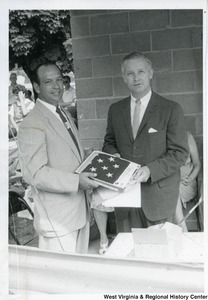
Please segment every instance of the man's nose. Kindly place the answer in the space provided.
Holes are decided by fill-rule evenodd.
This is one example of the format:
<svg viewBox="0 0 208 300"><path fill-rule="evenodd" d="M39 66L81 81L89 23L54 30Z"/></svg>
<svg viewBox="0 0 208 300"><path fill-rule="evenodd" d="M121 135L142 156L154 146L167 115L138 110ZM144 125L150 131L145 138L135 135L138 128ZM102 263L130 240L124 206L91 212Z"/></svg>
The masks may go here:
<svg viewBox="0 0 208 300"><path fill-rule="evenodd" d="M60 88L60 86L58 82L59 81L53 81L53 88Z"/></svg>
<svg viewBox="0 0 208 300"><path fill-rule="evenodd" d="M136 81L140 80L140 74L139 73L135 73L134 78L135 82Z"/></svg>

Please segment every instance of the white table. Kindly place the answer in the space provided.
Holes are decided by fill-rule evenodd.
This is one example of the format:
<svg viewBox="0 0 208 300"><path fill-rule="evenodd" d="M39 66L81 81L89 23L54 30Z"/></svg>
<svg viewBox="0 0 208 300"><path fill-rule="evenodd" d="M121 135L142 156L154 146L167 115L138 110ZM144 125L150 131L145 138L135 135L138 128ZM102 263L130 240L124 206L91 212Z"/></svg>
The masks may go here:
<svg viewBox="0 0 208 300"><path fill-rule="evenodd" d="M191 232L187 233L182 233L180 239L175 243L175 247L174 251L175 253L175 257L171 257L171 261L185 262L198 263L203 263L204 258L203 247L203 240L204 236L203 232ZM132 258L139 259L139 257L135 257L134 250L134 243L132 233L119 233L109 247L105 254L105 256L121 258L126 258L130 257Z"/></svg>

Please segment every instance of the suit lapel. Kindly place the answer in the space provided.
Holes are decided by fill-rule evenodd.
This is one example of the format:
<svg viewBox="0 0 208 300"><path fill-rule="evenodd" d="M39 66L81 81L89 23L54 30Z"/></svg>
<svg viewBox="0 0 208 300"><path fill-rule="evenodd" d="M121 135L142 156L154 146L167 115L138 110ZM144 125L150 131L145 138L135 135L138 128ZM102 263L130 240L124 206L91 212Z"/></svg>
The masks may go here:
<svg viewBox="0 0 208 300"><path fill-rule="evenodd" d="M125 104L124 102L123 111L123 118L127 131L128 134L132 142L134 141L133 136L131 122L131 111L130 104L131 100L130 102L130 98L131 97L127 98Z"/></svg>
<svg viewBox="0 0 208 300"><path fill-rule="evenodd" d="M81 163L81 159L82 160L78 150L71 137L68 131L65 127L63 123L46 107L39 102L38 103L37 101L36 106L39 111L44 117L53 129L57 134L59 136L67 143L78 159Z"/></svg>
<svg viewBox="0 0 208 300"><path fill-rule="evenodd" d="M78 144L80 152L79 156L81 155L82 160L84 157L84 153L83 148L80 142L80 139L78 133L77 127L76 127L72 118L69 112L65 110L64 110L67 116L67 118L68 118L72 128L72 130L74 134ZM77 150L77 147L76 148Z"/></svg>
<svg viewBox="0 0 208 300"><path fill-rule="evenodd" d="M137 133L137 137L138 136L144 127L145 125L151 117L153 112L154 112L156 104L154 93L153 92L149 102L144 115L142 119L141 123L139 127L139 129Z"/></svg>

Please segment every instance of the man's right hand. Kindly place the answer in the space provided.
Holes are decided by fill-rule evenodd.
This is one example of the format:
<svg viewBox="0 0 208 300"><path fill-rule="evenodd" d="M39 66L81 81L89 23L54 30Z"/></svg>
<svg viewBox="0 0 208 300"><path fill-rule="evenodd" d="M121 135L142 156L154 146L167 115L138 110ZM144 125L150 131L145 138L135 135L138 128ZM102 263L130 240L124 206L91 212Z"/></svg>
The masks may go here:
<svg viewBox="0 0 208 300"><path fill-rule="evenodd" d="M80 174L79 175L79 187L84 190L86 190L96 188L98 187L98 184L96 182L92 180L92 178L97 176L96 173L84 172Z"/></svg>
<svg viewBox="0 0 208 300"><path fill-rule="evenodd" d="M120 153L114 153L113 156L120 158L121 158L121 157Z"/></svg>

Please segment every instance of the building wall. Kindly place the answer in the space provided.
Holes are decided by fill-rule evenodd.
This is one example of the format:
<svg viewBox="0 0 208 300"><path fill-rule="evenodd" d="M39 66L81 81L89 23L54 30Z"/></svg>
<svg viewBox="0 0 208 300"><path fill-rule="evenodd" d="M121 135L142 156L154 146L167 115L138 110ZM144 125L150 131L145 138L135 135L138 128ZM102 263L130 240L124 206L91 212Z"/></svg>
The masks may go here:
<svg viewBox="0 0 208 300"><path fill-rule="evenodd" d="M78 123L80 135L85 148L93 147L101 149L106 128L107 114L110 104L123 98L129 94L121 76L120 64L123 57L130 52L137 51L144 52L153 63L154 75L152 86L154 91L179 103L183 110L188 130L192 132L197 142L201 160L203 147L202 138L203 133L202 122L202 19L202 10L133 10L129 11L107 10L82 11L71 11L71 23L74 64L78 103Z"/></svg>
<svg viewBox="0 0 208 300"><path fill-rule="evenodd" d="M193 134L196 139L201 157L202 157L202 44L202 10L133 10L129 11L101 10L89 11L85 10L71 11L71 21L73 52L78 104L79 132L85 148L92 147L101 149L106 128L107 113L110 104L123 98L129 94L121 76L120 65L123 56L133 51L139 51L144 53L152 60L154 69L153 88L156 92L179 103L184 111L187 127Z"/></svg>

